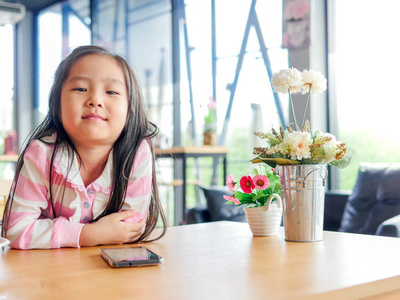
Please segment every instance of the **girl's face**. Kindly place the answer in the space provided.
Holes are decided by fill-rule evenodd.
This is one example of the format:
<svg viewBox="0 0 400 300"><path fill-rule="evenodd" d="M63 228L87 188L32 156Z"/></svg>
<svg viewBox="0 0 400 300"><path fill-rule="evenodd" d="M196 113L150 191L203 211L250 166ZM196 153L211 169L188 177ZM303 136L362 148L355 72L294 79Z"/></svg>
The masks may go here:
<svg viewBox="0 0 400 300"><path fill-rule="evenodd" d="M125 125L128 109L128 95L124 73L118 62L111 57L95 54L91 54L80 59L73 65L61 91L61 120L65 129L76 148L98 146L111 146L117 140Z"/></svg>

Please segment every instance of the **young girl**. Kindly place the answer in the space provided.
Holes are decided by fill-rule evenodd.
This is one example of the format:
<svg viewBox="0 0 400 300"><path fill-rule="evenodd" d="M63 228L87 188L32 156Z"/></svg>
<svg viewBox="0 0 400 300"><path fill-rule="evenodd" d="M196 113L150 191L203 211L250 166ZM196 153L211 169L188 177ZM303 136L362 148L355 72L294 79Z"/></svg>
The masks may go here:
<svg viewBox="0 0 400 300"><path fill-rule="evenodd" d="M158 128L147 119L144 102L135 76L132 70L123 58L97 46L83 46L76 49L58 66L49 99L49 112L45 119L31 135L18 160L13 186L7 201L3 219L2 235L11 241L10 247L21 249L91 246L103 244L119 244L143 241L148 239L161 215L164 230L158 238L164 235L166 230L166 222L157 192L154 162L154 151L150 140L158 133Z"/></svg>

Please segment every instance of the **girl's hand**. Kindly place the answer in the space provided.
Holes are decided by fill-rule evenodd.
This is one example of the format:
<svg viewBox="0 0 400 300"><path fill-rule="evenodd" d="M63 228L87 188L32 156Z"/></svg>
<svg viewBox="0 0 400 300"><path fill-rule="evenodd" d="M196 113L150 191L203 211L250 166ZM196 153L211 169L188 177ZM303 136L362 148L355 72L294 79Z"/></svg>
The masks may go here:
<svg viewBox="0 0 400 300"><path fill-rule="evenodd" d="M145 220L138 223L134 223L124 222L123 220L133 217L137 212L133 210L127 210L129 211L124 211L105 216L95 223L83 226L81 233L79 242L80 246L93 246L103 244L121 244L135 242L145 230Z"/></svg>

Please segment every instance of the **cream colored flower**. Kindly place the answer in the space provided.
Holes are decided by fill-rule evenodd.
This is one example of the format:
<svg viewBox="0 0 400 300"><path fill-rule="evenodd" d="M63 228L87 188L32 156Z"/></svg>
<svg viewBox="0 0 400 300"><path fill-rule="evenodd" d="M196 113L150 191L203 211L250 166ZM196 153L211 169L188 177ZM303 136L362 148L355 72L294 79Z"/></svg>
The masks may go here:
<svg viewBox="0 0 400 300"><path fill-rule="evenodd" d="M311 134L308 132L304 132L294 131L296 132L289 133L286 139L285 138L285 143L290 149L290 151L291 159L296 160L300 160L311 157L311 154L309 146L312 144Z"/></svg>
<svg viewBox="0 0 400 300"><path fill-rule="evenodd" d="M336 160L337 146L337 144L336 144L331 141L323 145L323 147L325 154L325 163L328 163L333 161Z"/></svg>
<svg viewBox="0 0 400 300"><path fill-rule="evenodd" d="M302 80L301 79L301 72L294 68L288 68L290 69L285 69L281 70L273 75L271 79L271 83L273 87L274 91L274 92L286 94L289 90L290 88L290 93L293 94L301 91L303 84Z"/></svg>
<svg viewBox="0 0 400 300"><path fill-rule="evenodd" d="M318 143L319 140L326 138L330 138L329 142L324 143L322 147L323 147L324 151L325 163L329 163L336 160L336 156L338 152L338 146L342 143L337 141L335 136L329 133L318 132L316 136L315 142Z"/></svg>
<svg viewBox="0 0 400 300"><path fill-rule="evenodd" d="M307 93L311 90L311 94L321 93L325 91L327 87L327 81L323 74L317 71L309 70L304 70L302 73L302 79L303 85L302 90L302 94L306 94Z"/></svg>

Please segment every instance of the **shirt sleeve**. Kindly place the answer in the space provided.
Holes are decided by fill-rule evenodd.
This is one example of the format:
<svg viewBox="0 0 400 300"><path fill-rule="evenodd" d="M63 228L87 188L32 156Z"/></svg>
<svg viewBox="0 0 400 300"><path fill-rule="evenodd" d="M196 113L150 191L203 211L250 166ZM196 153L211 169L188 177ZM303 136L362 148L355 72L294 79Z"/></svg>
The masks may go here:
<svg viewBox="0 0 400 300"><path fill-rule="evenodd" d="M10 214L7 230L7 238L11 241L10 246L14 248L21 249L73 247L79 247L79 238L83 225L78 223L73 223L61 216L54 218L49 195L49 174L50 162L48 153L50 153L49 146L39 141L34 141L27 149L24 156L24 164L18 177L18 181Z"/></svg>
<svg viewBox="0 0 400 300"><path fill-rule="evenodd" d="M152 188L152 156L149 144L148 144L147 140L143 140L139 148L135 157L130 178L128 185L126 197L121 210L128 210L132 209L136 211L136 213L133 217L123 220L126 222L133 222L137 223L141 221L146 221L151 198Z"/></svg>

